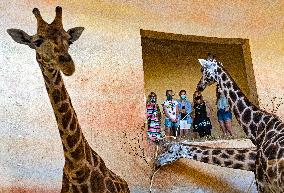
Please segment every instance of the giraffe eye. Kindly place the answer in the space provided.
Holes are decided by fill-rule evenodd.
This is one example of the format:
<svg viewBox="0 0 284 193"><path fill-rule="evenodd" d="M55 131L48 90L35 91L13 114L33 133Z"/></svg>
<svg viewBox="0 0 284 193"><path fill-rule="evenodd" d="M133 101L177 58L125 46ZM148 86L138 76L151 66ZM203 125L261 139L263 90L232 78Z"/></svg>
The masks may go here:
<svg viewBox="0 0 284 193"><path fill-rule="evenodd" d="M33 44L38 47L43 43L43 39L40 39L33 41Z"/></svg>

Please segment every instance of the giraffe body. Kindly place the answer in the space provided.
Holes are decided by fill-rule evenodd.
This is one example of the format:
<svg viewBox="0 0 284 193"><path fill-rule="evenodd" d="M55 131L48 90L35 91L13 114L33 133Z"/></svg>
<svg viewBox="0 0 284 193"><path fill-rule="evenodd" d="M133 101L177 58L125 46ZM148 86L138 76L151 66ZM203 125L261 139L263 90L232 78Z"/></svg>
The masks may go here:
<svg viewBox="0 0 284 193"><path fill-rule="evenodd" d="M250 102L237 85L228 72L224 69L222 64L214 59L208 60L199 59L199 60L202 65L202 77L198 84L197 89L204 90L207 85L210 85L216 82L217 83L228 100L230 107L233 111L236 118L246 134L256 147L257 154L255 164L255 175L257 186L259 192L284 192L284 124L279 117L260 109Z"/></svg>
<svg viewBox="0 0 284 193"><path fill-rule="evenodd" d="M47 24L41 17L39 10L36 7L33 11L38 23L37 34L33 36L30 36L21 30L15 29L8 29L7 31L16 42L27 45L36 51L36 58L42 73L49 98L55 115L64 151L65 164L63 170L62 193L75 193L79 192L86 193L129 193L127 182L107 168L103 160L89 145L84 136L78 121L76 113L72 105L70 97L64 85L61 72L68 76L72 75L75 70L75 66L71 57L68 53L69 45L79 38L84 28L80 27L70 29L66 32L63 28L62 21L62 7L56 7L56 16L54 20L51 24Z"/></svg>

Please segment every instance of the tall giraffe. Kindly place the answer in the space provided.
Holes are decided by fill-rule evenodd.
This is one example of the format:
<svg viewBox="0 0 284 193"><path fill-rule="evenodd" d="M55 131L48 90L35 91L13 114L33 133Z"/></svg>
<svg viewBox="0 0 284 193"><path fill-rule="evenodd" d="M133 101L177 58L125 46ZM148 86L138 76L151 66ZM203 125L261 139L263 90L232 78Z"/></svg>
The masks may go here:
<svg viewBox="0 0 284 193"><path fill-rule="evenodd" d="M46 23L42 18L38 9L34 7L33 12L37 20L37 34L30 36L22 30L16 29L8 29L7 32L17 43L25 44L36 51L36 59L41 69L45 84L55 116L57 123L64 151L65 164L63 170L63 176L61 193L65 193L70 192L74 193L81 192L112 193L117 192L124 193L129 192L128 186L125 180L124 180L107 168L102 158L90 147L83 134L69 96L66 90L60 71L67 76L72 75L75 70L74 62L68 52L69 45L78 39L84 29L83 27L78 27L70 29L66 32L63 28L62 19L62 7L56 7L56 16L54 20L51 24Z"/></svg>
<svg viewBox="0 0 284 193"><path fill-rule="evenodd" d="M210 84L217 83L228 100L230 107L233 111L236 118L249 138L256 147L257 153L255 165L256 165L255 174L257 186L259 192L284 192L284 124L279 117L260 109L251 103L243 93L229 74L224 68L222 64L213 58L206 59L199 59L199 61L202 66L202 76L196 88L201 91L205 89Z"/></svg>

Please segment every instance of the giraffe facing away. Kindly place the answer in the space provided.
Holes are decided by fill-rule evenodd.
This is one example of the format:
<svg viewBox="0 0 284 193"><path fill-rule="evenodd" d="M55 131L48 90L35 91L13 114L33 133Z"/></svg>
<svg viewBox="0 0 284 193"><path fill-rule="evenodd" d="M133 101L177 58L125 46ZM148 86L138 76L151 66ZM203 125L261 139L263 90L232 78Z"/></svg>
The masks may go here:
<svg viewBox="0 0 284 193"><path fill-rule="evenodd" d="M249 138L256 147L255 173L256 182L258 191L267 193L270 192L284 192L284 124L279 117L260 109L250 102L237 85L228 72L224 69L223 65L212 57L206 60L204 59L199 59L199 61L202 66L202 76L197 86L197 90L203 91L210 84L217 83L228 100L230 107L233 111L236 118Z"/></svg>
<svg viewBox="0 0 284 193"><path fill-rule="evenodd" d="M72 75L75 70L75 66L71 57L68 53L69 45L79 38L84 28L80 27L73 28L66 31L63 29L62 18L62 7L56 7L56 16L54 20L51 24L46 23L42 18L38 9L34 7L33 12L37 20L37 34L30 36L20 29L8 29L7 32L17 43L25 44L36 51L36 59L41 69L45 84L55 116L57 123L64 151L65 164L63 170L62 193L75 193L79 192L86 193L90 192L99 193L125 193L130 191L125 180L120 177L107 168L103 160L89 145L84 136L78 121L77 116L71 102L70 97L67 92L60 71L67 76Z"/></svg>

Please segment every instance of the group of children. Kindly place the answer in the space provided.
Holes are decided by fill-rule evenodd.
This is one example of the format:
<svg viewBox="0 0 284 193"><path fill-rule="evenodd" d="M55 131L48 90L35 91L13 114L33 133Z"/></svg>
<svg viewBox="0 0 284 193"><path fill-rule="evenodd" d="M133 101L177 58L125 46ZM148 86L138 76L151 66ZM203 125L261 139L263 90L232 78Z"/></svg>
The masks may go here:
<svg viewBox="0 0 284 193"><path fill-rule="evenodd" d="M165 129L165 134L168 136L172 136L181 137L188 136L191 128L192 128L193 133L197 133L201 137L207 136L211 136L211 132L212 126L210 119L210 115L212 110L208 103L204 100L202 95L200 91L195 91L193 95L193 107L187 97L186 91L182 89L179 93L179 99L175 100L173 97L175 93L171 90L166 90L166 100L162 104L162 111L165 117L164 121ZM153 91L148 95L148 99L146 104L147 114L147 123L148 127L147 132L148 138L152 141L157 142L163 137L161 133L161 124L162 114L159 107L157 103L157 96ZM227 132L228 134L233 135L231 129L231 123L232 115L229 109L228 103L226 99L223 95L217 95L217 106L218 110L217 114L219 123L225 136Z"/></svg>

